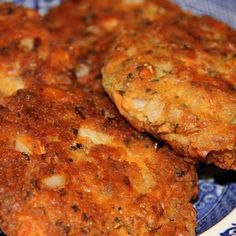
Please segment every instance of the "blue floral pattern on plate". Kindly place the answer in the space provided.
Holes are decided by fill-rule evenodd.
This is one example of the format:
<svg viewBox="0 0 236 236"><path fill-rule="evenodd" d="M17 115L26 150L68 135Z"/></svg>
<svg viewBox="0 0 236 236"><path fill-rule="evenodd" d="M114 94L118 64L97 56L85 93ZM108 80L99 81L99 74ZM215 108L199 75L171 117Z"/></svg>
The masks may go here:
<svg viewBox="0 0 236 236"><path fill-rule="evenodd" d="M195 205L197 212L197 220L198 224L196 230L197 234L203 233L205 231L216 224L228 214L236 207L236 173L232 171L223 171L216 167L202 165L198 168L199 178L199 190L200 190L198 199ZM235 223L236 221L236 215L235 217Z"/></svg>
<svg viewBox="0 0 236 236"><path fill-rule="evenodd" d="M226 230L222 233L221 232L220 236L235 236L236 234L236 224L233 223L231 228L230 228Z"/></svg>
<svg viewBox="0 0 236 236"><path fill-rule="evenodd" d="M45 14L50 8L60 4L61 1L62 3L62 0L0 0L0 4L2 2L13 2L20 5L23 5L30 8L38 9L40 13L41 14Z"/></svg>

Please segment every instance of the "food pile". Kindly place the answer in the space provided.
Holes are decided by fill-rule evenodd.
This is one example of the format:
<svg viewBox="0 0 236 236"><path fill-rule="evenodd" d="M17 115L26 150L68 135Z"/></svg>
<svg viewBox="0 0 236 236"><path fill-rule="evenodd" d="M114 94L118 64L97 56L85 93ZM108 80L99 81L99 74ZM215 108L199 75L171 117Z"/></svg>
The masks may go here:
<svg viewBox="0 0 236 236"><path fill-rule="evenodd" d="M6 235L32 236L97 235L135 235L186 236L195 235L196 221L196 213L192 203L198 195L197 178L195 164L199 161L214 164L224 169L236 170L236 98L235 94L236 76L236 32L228 26L209 17L198 17L184 11L174 4L165 0L67 0L43 17L39 16L37 11L6 3L0 5L0 227Z"/></svg>

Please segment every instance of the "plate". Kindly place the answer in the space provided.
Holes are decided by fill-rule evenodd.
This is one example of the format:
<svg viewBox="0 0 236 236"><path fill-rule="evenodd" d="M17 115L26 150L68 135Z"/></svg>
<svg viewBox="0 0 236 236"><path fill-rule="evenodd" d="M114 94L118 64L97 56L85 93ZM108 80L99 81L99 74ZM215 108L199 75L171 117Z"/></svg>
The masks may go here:
<svg viewBox="0 0 236 236"><path fill-rule="evenodd" d="M206 236L212 236L216 235L223 236L230 236L236 235L236 171L225 171L213 166L201 165L198 167L199 181L199 190L200 190L198 198L195 204L197 211L197 222L198 222L196 231L197 235Z"/></svg>
<svg viewBox="0 0 236 236"><path fill-rule="evenodd" d="M200 165L197 167L199 176L199 186L200 192L197 200L194 205L197 211L197 223L196 234L200 236L236 236L236 172L232 171L224 171L214 166ZM200 15L205 14L210 15L229 24L236 29L236 13L235 15L236 4L235 0L190 0L172 0L179 4L184 8ZM44 14L52 7L60 4L61 0L12 0L12 2L29 7L39 9L40 14ZM5 235L0 232L0 236ZM5 2L2 0L0 0L0 2ZM9 2L9 0L5 1Z"/></svg>

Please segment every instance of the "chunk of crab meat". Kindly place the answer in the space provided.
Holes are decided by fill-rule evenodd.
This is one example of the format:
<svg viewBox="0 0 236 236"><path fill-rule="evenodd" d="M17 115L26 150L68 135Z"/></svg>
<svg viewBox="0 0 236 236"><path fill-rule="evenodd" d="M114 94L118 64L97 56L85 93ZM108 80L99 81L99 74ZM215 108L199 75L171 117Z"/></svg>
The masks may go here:
<svg viewBox="0 0 236 236"><path fill-rule="evenodd" d="M9 96L16 92L17 90L22 89L26 86L25 85L23 79L20 77L5 77L0 76L0 95L5 96Z"/></svg>
<svg viewBox="0 0 236 236"><path fill-rule="evenodd" d="M152 122L156 122L160 120L164 112L165 104L158 98L154 98L154 99L148 102L145 108L145 113L147 116L149 121Z"/></svg>
<svg viewBox="0 0 236 236"><path fill-rule="evenodd" d="M45 153L45 149L38 140L34 140L34 139L27 135L21 135L16 138L15 145L15 149L20 152L24 153L28 155L37 154L43 154Z"/></svg>
<svg viewBox="0 0 236 236"><path fill-rule="evenodd" d="M147 101L143 99L141 99L135 98L137 99L133 99L133 105L135 109L139 111L143 111L146 105Z"/></svg>
<svg viewBox="0 0 236 236"><path fill-rule="evenodd" d="M89 74L90 70L89 66L85 64L81 64L76 68L75 73L77 78L79 78L87 76Z"/></svg>
<svg viewBox="0 0 236 236"><path fill-rule="evenodd" d="M138 111L143 111L144 113L147 117L150 122L154 122L159 120L161 117L164 111L165 105L159 98L155 97L155 98L149 101L142 99L133 99L132 102L133 107Z"/></svg>
<svg viewBox="0 0 236 236"><path fill-rule="evenodd" d="M66 184L66 177L62 174L55 174L53 175L52 175L48 177L41 179L41 183L43 186L44 187L51 189L57 189L64 188Z"/></svg>
<svg viewBox="0 0 236 236"><path fill-rule="evenodd" d="M79 135L82 137L90 139L93 143L97 145L100 144L108 144L112 142L112 137L108 135L101 132L98 132L88 128L81 127L79 130Z"/></svg>
<svg viewBox="0 0 236 236"><path fill-rule="evenodd" d="M20 48L26 51L32 51L34 48L34 43L35 45L34 40L34 39L29 37L25 37L27 38L24 38L20 41L19 46Z"/></svg>

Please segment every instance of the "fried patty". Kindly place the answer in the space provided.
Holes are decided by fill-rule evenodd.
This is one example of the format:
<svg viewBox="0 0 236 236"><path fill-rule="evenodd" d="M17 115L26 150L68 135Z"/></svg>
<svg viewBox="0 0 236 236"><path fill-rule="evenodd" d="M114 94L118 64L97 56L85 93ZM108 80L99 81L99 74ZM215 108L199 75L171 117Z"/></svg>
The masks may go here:
<svg viewBox="0 0 236 236"><path fill-rule="evenodd" d="M1 103L0 116L0 226L7 235L107 235L195 235L196 217L195 210L190 201L197 195L197 179L194 166L185 162L170 152L168 148L161 148L148 137L139 133L130 127L127 123L119 114L105 95L88 92L79 88L45 86L36 88L19 90L15 95L3 99Z"/></svg>
<svg viewBox="0 0 236 236"><path fill-rule="evenodd" d="M73 82L73 76L70 71L71 67L73 67L73 63L67 50L68 46L55 40L53 36L43 24L42 20L36 11L11 4L0 4L0 84L0 96L9 96L19 89L30 87L38 83L54 84L63 83L67 84Z"/></svg>
<svg viewBox="0 0 236 236"><path fill-rule="evenodd" d="M159 20L160 18L176 14L179 12L179 8L175 5L165 0L105 0L101 1L93 0L67 0L58 7L51 10L45 18L45 24L56 37L68 44L73 57L76 62L74 70L78 82L95 90L101 91L101 68L104 62L104 58L111 44L115 38L115 34L114 33L119 26L130 22L144 20L152 21L155 19Z"/></svg>
<svg viewBox="0 0 236 236"><path fill-rule="evenodd" d="M225 169L236 169L236 69L236 32L226 25L206 16L198 17L182 12L181 15L157 22L147 22L131 25L121 30L108 56L103 72L103 84L106 90L117 106L122 115L127 118L134 127L141 131L145 131L170 144L177 153L184 156L191 156L194 161L198 160L215 164Z"/></svg>

